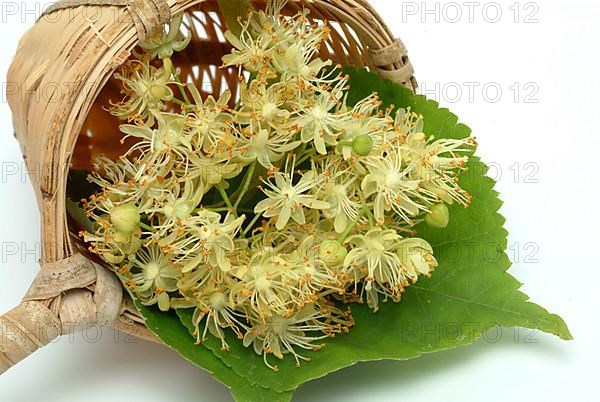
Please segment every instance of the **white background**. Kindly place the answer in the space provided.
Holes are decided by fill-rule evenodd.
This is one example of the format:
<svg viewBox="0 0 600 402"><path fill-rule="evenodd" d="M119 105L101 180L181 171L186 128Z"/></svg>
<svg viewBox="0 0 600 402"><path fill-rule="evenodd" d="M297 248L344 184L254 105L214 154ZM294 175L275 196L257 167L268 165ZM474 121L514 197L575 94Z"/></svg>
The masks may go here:
<svg viewBox="0 0 600 402"><path fill-rule="evenodd" d="M445 2L433 2L401 2L394 0L371 0L395 32L408 45L422 91L454 110L473 130L480 142L479 155L496 168L490 174L499 179L498 188L505 203L503 210L510 233L511 257L515 262L510 272L525 284L524 290L533 300L565 318L576 339L565 343L551 336L523 331L515 342L514 332L507 330L499 342L478 341L475 345L410 361L361 364L306 385L295 394L296 401L478 401L566 400L599 401L596 385L600 355L597 338L600 272L598 258L600 195L598 176L600 69L600 4L597 0L516 2L480 2L479 6ZM10 402L41 400L50 402L126 400L131 401L230 401L226 388L163 347L119 337L106 328L98 341L96 332L61 339L0 377L0 400ZM16 305L38 271L39 239L39 216L31 186L21 175L23 170L19 148L13 137L10 111L4 99L0 106L0 160L2 164L0 208L0 243L3 248L0 272L0 313ZM16 2L17 14L13 15L3 0L0 30L0 77L4 77L20 37L36 18L25 11L42 7L47 3ZM495 24L498 8L503 14ZM8 253L16 244L18 253ZM458 10L463 16L456 23Z"/></svg>

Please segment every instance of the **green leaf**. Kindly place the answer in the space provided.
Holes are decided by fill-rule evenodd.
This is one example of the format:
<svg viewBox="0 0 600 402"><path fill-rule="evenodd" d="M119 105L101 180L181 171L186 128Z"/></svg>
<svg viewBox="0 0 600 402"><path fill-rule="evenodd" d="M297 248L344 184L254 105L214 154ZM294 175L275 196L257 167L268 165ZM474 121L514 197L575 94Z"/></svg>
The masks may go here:
<svg viewBox="0 0 600 402"><path fill-rule="evenodd" d="M236 401L249 402L287 402L291 400L291 392L279 393L250 383L244 378L237 375L208 349L201 345L194 345L195 340L190 334L187 328L181 324L176 314L162 312L157 309L144 306L132 295L137 308L144 318L146 326L165 344L189 361L201 367L210 373L218 380L229 387Z"/></svg>
<svg viewBox="0 0 600 402"><path fill-rule="evenodd" d="M94 225L85 214L83 207L78 203L73 201L69 198L67 198L66 203L66 209L69 216L76 222L85 230L89 233L94 233Z"/></svg>
<svg viewBox="0 0 600 402"><path fill-rule="evenodd" d="M222 351L219 340L210 339L201 346L192 346L188 331L192 331L190 311L178 311L181 321L187 325L187 331L173 314L164 314L145 308L141 310L151 328L166 343L231 387L237 400L253 399L257 390L287 397L302 384L358 362L385 359L405 360L471 343L493 327L523 327L541 330L566 340L572 337L564 321L559 317L528 301L528 297L519 291L521 284L506 272L511 264L505 252L507 245L507 232L503 229L504 219L498 212L501 204L492 179L485 177L487 167L476 157L471 157L469 171L461 177L461 186L472 194L473 199L470 208L450 207L451 221L446 229L434 229L423 225L416 228L419 236L429 241L434 248L439 266L430 279L422 279L408 290L399 304L385 303L376 315L364 305L352 305L356 325L349 333L327 341L327 347L317 352L304 353L313 360L296 369L292 358L277 362L281 372L273 372L264 365L263 358L250 349L244 348L232 334L229 338L230 351ZM408 107L424 116L425 132L438 138L464 138L470 135L469 127L458 123L458 118L446 109L439 108L438 104L364 70L346 69L351 78L350 105L376 91L386 105L394 104L398 107Z"/></svg>

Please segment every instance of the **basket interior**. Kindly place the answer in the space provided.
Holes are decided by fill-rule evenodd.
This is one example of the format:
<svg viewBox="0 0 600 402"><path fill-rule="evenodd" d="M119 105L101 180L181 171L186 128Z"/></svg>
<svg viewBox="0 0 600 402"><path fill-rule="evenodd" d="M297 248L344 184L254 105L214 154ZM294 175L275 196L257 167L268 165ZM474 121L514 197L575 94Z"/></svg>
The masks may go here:
<svg viewBox="0 0 600 402"><path fill-rule="evenodd" d="M217 97L226 89L232 90L232 102L238 96L239 71L234 68L221 68L221 57L231 51L231 47L225 40L223 33L226 29L218 4L214 1L204 1L186 10L185 26L181 28L192 33L192 41L186 50L173 56L174 64L181 69L180 76L183 82L194 82L204 96L212 95ZM123 96L120 92L120 82L111 77L92 106L78 139L71 162L71 169L77 171L90 171L95 158L102 155L115 160L129 149L131 143L121 143L122 136L119 131L120 121L105 110L111 100L115 102L121 100ZM321 56L343 65L365 66L368 62L365 50L354 30L327 10L319 9L312 2L289 2L284 11L286 15L294 15L303 7L310 9L309 17L314 20L328 21L331 31L331 35L326 45L321 48ZM174 104L172 110L177 110Z"/></svg>

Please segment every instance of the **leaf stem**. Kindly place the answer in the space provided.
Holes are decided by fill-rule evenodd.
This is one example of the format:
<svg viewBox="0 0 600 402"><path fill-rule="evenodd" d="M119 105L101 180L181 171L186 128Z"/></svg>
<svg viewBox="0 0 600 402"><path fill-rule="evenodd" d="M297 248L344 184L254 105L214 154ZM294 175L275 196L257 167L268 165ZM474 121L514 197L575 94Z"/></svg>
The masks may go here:
<svg viewBox="0 0 600 402"><path fill-rule="evenodd" d="M174 98L170 100L172 102L178 105L183 109L186 105L185 103L180 100L176 98Z"/></svg>
<svg viewBox="0 0 600 402"><path fill-rule="evenodd" d="M341 246L354 228L358 222L364 215L365 214L364 210L361 210L357 216L348 226L344 232L337 241Z"/></svg>
<svg viewBox="0 0 600 402"><path fill-rule="evenodd" d="M187 95L186 91L185 90L185 85L182 81L176 68L173 67L173 77L185 102L185 104L177 99L177 101L181 102L182 107L183 106L187 105L191 105L192 103ZM168 58L170 64L172 65L172 62Z"/></svg>
<svg viewBox="0 0 600 402"><path fill-rule="evenodd" d="M217 189L226 205L234 214L237 218L237 214L225 190L221 184L219 184L215 185L216 190Z"/></svg>
<svg viewBox="0 0 600 402"><path fill-rule="evenodd" d="M238 196L236 201L233 207L235 213L236 211L237 214L237 210L243 198L249 189L254 173L256 167L257 161L254 161L249 167L245 177L243 186L239 195Z"/></svg>
<svg viewBox="0 0 600 402"><path fill-rule="evenodd" d="M247 226L245 230L243 230L242 235L245 237L252 228L256 223L262 216L262 214L256 214L252 220Z"/></svg>
<svg viewBox="0 0 600 402"><path fill-rule="evenodd" d="M363 209L363 211L367 214L370 224L371 228L375 228L376 224L376 220L371 210L368 206L363 193L359 188L358 190L359 198L360 198Z"/></svg>
<svg viewBox="0 0 600 402"><path fill-rule="evenodd" d="M315 150L310 150L310 151L306 153L296 162L296 166L299 166L306 161L315 154Z"/></svg>
<svg viewBox="0 0 600 402"><path fill-rule="evenodd" d="M145 222L140 222L140 227L149 231L153 233L154 231L155 233L155 229L152 227L144 223Z"/></svg>

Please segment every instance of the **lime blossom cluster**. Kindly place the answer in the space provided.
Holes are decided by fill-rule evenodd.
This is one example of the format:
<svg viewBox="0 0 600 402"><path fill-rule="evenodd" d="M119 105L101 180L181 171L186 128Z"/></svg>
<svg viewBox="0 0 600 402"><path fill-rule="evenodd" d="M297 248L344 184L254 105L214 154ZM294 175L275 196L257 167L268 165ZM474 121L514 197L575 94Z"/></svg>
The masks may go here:
<svg viewBox="0 0 600 402"><path fill-rule="evenodd" d="M399 301L404 290L421 276L428 276L437 264L430 244L415 237L411 227L424 219L438 228L448 224L448 203L469 204L469 195L458 186L458 177L475 145L473 140L432 139L423 133L424 119L408 110L383 109L375 93L350 107L346 100L350 80L330 61L317 57L330 32L327 24L310 22L305 11L293 17L282 17L280 7L271 3L266 11L254 12L242 23L241 35L225 34L235 49L223 58L224 67L244 69L250 77L242 82L239 100L226 91L217 98L202 97L195 85L181 82L170 57L190 42L180 31L181 17L176 18L168 30L141 44L142 51L116 75L123 85L124 99L111 105L110 111L125 121L120 131L138 141L117 162L101 157L89 179L102 190L85 201L86 212L95 225L95 232L83 234L92 251L114 266L132 292L146 305L157 305L161 310L192 309L198 344L211 336L220 339L225 350L233 335L262 355L267 366L277 369L270 358L292 354L297 364L306 359L301 351L319 349L324 339L349 331L354 321L346 304L365 301L375 311L386 300ZM176 104L182 112L173 113Z"/></svg>

